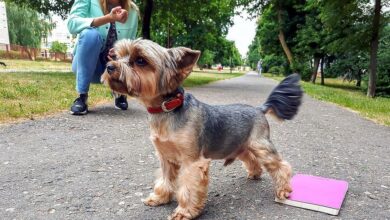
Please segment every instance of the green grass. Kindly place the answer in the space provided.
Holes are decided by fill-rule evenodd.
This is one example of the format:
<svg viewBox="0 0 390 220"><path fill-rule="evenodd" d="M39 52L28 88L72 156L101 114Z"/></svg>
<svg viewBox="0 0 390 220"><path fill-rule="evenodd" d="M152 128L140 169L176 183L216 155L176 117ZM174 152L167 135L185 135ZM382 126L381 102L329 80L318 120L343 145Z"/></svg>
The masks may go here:
<svg viewBox="0 0 390 220"><path fill-rule="evenodd" d="M327 85L322 86L318 84L314 84L306 82L302 82L302 86L306 94L316 99L320 100L334 103L338 105L359 113L361 115L378 123L383 125L390 126L390 98L378 97L372 99L367 97L365 93L358 87L357 87L352 83L344 82L339 79L331 79L325 78L325 84ZM265 74L266 76L280 81L284 77L272 76L269 74Z"/></svg>
<svg viewBox="0 0 390 220"><path fill-rule="evenodd" d="M207 84L214 81L222 80L231 78L236 77L243 75L242 73L212 73L198 72L194 72L185 80L184 85L186 87L190 87L199 86L205 84Z"/></svg>
<svg viewBox="0 0 390 220"><path fill-rule="evenodd" d="M56 72L40 73L35 73L19 72L17 73L0 73L0 123L12 122L21 119L32 119L43 116L52 114L61 111L68 111L71 104L77 95L75 91L75 76L71 73L60 73ZM231 74L221 74L194 72L190 76L184 83L185 87L197 86L209 83L218 80L226 79L242 75L237 73ZM110 94L110 89L100 84L92 84L90 89L89 100L89 105L94 106L100 103L112 102L112 98Z"/></svg>
<svg viewBox="0 0 390 220"><path fill-rule="evenodd" d="M67 62L45 61L40 61L18 60L14 59L10 60L2 60L4 59L0 60L5 63L6 63L7 67L0 66L0 72L10 71L27 72L51 71L55 72L56 71L71 71L71 63Z"/></svg>

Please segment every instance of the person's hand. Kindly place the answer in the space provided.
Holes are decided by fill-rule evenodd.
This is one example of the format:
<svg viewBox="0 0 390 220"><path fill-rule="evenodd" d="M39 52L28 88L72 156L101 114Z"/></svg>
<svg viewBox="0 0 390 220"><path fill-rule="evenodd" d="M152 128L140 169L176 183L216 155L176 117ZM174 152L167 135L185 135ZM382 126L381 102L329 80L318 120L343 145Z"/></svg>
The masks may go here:
<svg viewBox="0 0 390 220"><path fill-rule="evenodd" d="M116 54L114 48L111 48L108 53L108 56L107 57L109 61L112 61L116 59Z"/></svg>
<svg viewBox="0 0 390 220"><path fill-rule="evenodd" d="M127 11L123 9L122 9L120 13L121 18L122 17L119 22L124 23L127 21L128 17L128 11Z"/></svg>
<svg viewBox="0 0 390 220"><path fill-rule="evenodd" d="M111 18L112 22L118 22L125 23L127 20L128 16L128 12L120 7L120 6L113 8L110 13Z"/></svg>

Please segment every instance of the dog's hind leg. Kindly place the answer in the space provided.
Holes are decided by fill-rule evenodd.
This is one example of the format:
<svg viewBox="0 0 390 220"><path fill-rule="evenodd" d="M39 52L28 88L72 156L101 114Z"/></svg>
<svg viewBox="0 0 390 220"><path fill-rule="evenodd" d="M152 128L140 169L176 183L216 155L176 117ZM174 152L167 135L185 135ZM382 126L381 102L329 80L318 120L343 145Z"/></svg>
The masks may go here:
<svg viewBox="0 0 390 220"><path fill-rule="evenodd" d="M291 175L292 173L292 169L289 163L283 160L279 153L275 149L273 145L269 140L264 139L260 141L255 141L250 144L250 148L257 158L259 158L262 164L270 174L272 178L274 183L276 196L280 199L286 199L292 191L290 184Z"/></svg>
<svg viewBox="0 0 390 220"><path fill-rule="evenodd" d="M175 184L178 173L180 166L176 164L164 159L160 157L161 169L159 170L160 174L159 173L160 177L155 181L154 192L149 195L149 197L143 200L144 204L148 205L149 206L156 206L168 203L170 202L173 196L175 189Z"/></svg>
<svg viewBox="0 0 390 220"><path fill-rule="evenodd" d="M200 214L204 207L207 199L209 176L208 178L208 173L210 160L202 158L197 161L188 165L183 169L179 175L178 182L179 187L176 193L177 200L178 202L178 206L170 217L169 219L194 219Z"/></svg>
<svg viewBox="0 0 390 220"><path fill-rule="evenodd" d="M243 165L247 171L248 175L247 174L248 179L257 180L255 179L260 179L260 177L262 173L262 169L261 164L259 160L256 156L251 150L252 149L246 149L245 151L238 156L238 158L242 161Z"/></svg>

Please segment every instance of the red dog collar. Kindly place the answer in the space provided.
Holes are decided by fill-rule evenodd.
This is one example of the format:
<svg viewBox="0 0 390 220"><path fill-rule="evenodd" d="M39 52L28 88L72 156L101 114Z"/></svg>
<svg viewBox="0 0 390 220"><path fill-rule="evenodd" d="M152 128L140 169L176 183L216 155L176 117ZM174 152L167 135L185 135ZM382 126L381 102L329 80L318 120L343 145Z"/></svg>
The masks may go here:
<svg viewBox="0 0 390 220"><path fill-rule="evenodd" d="M156 114L165 112L166 113L170 112L174 110L182 105L184 101L184 96L182 93L178 93L175 98L173 98L163 102L160 107L148 107L147 110L150 114Z"/></svg>

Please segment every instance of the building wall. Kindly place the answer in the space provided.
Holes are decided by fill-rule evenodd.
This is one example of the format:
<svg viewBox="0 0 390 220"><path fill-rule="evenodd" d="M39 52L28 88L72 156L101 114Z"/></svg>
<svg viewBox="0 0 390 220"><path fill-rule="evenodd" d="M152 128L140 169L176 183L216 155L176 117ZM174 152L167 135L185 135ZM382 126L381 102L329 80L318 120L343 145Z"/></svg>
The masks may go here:
<svg viewBox="0 0 390 220"><path fill-rule="evenodd" d="M0 2L0 50L5 50L5 45L8 44L9 44L9 40L8 25L6 12L5 3L1 1Z"/></svg>
<svg viewBox="0 0 390 220"><path fill-rule="evenodd" d="M56 26L54 30L52 31L47 40L47 42L46 43L44 39L42 42L42 46L40 46L44 49L50 49L51 47L52 42L57 41L63 43L65 43L68 47L68 52L72 52L73 50L74 44L74 40L72 36L68 31L66 23L67 22L63 20L58 16L54 16L53 18L53 22L55 22Z"/></svg>

